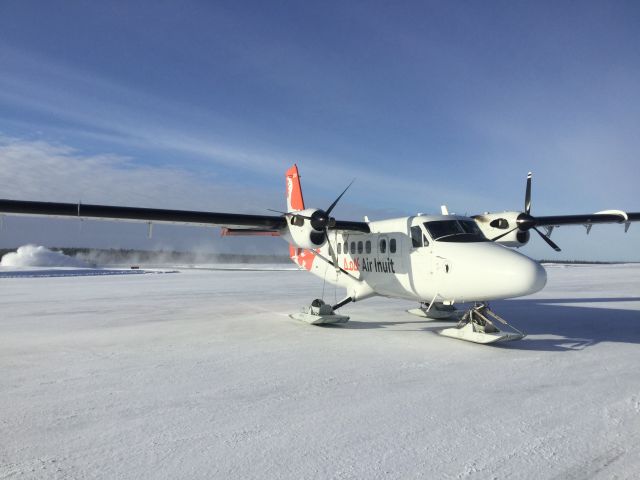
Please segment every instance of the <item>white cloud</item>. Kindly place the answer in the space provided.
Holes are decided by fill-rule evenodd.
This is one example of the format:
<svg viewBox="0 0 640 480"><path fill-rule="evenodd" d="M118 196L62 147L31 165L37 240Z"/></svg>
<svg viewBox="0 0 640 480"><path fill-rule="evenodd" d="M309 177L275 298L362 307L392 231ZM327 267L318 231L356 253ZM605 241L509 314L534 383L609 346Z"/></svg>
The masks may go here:
<svg viewBox="0 0 640 480"><path fill-rule="evenodd" d="M277 209L280 199L265 190L256 190L240 193L236 186L210 182L187 170L172 166L155 166L141 165L128 158L111 154L86 154L64 144L53 144L42 141L30 141L0 136L0 194L5 198L36 200L134 205L154 207L215 210L256 211L251 205L258 206L272 203ZM241 205L237 204L239 197L247 201Z"/></svg>
<svg viewBox="0 0 640 480"><path fill-rule="evenodd" d="M62 138L96 141L127 151L161 152L178 155L187 163L196 160L215 167L234 168L239 179L243 171L269 179L279 178L294 161L300 165L306 188L316 193L317 202L330 202L351 179L356 177L361 203L372 205L361 213L382 208L435 211L443 201L462 205L479 205L483 199L475 191L458 186L447 178L441 178L436 159L428 162L426 156L401 172L396 171L396 159L368 161L361 158L336 158L334 154L322 154L273 145L255 139L260 136L248 124L220 116L209 110L152 95L30 53L10 50L4 57L13 66L0 79L0 101L26 111L33 111L65 122L24 124L20 130L32 131L37 128ZM267 186L272 189L279 188L279 184ZM183 160L173 160L172 164L179 164ZM120 157L111 160L127 161Z"/></svg>

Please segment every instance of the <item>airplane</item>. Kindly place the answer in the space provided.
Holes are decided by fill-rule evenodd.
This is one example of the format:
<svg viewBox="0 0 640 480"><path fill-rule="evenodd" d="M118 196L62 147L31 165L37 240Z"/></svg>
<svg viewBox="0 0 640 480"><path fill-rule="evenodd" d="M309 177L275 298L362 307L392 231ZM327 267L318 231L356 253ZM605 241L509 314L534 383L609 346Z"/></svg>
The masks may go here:
<svg viewBox="0 0 640 480"><path fill-rule="evenodd" d="M287 210L274 215L258 215L64 203L0 200L0 215L25 215L147 222L150 236L153 223L185 224L222 227L222 236L253 235L279 236L289 243L290 259L303 269L347 291L344 299L334 305L327 304L321 299L314 299L309 306L289 316L313 325L340 324L348 321L349 317L335 312L347 304L377 296L418 301L420 306L407 312L428 319L458 321L457 326L438 331L443 336L484 344L522 339L525 335L489 308L488 301L525 296L541 290L546 285L546 272L540 263L512 249L527 244L532 229L555 251L561 250L550 238L553 228L565 225L585 225L588 233L594 224L623 223L627 232L631 222L640 221L640 212L628 213L618 210L607 210L585 215L535 216L531 214L531 173L527 175L524 210L466 216L450 214L444 205L439 216L422 214L376 221L348 221L335 219L331 214L353 182L325 209L305 207L298 169L295 164L285 173ZM455 304L473 304L467 310L458 310Z"/></svg>

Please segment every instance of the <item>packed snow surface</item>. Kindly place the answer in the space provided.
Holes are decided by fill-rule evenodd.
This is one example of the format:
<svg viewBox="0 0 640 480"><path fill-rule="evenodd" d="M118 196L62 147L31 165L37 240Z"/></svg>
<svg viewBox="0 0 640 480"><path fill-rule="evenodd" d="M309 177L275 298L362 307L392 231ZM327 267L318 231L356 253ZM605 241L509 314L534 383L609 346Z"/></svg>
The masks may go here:
<svg viewBox="0 0 640 480"><path fill-rule="evenodd" d="M62 253L53 251L41 246L26 245L18 248L16 252L11 252L4 255L0 261L0 279L26 277L62 277L79 276L132 275L155 273L175 273L177 270L168 270L157 267L141 269L137 267L117 268L105 268L93 266L79 258L68 256Z"/></svg>
<svg viewBox="0 0 640 480"><path fill-rule="evenodd" d="M5 267L71 267L88 268L91 266L83 261L59 252L52 251L42 246L26 245L18 248L16 252L10 252L4 255L0 261L0 266Z"/></svg>
<svg viewBox="0 0 640 480"><path fill-rule="evenodd" d="M451 324L427 321L403 312L413 303L377 298L343 308L353 319L342 327L311 327L287 316L323 293L322 281L302 271L240 271L184 270L174 275L150 275L0 279L0 478L120 478L283 479L534 478L538 479L637 478L640 467L640 265L548 267L549 285L533 297L493 303L493 309L529 334L524 340L496 346L484 346L438 336L435 331ZM326 286L325 297L330 302L342 294Z"/></svg>

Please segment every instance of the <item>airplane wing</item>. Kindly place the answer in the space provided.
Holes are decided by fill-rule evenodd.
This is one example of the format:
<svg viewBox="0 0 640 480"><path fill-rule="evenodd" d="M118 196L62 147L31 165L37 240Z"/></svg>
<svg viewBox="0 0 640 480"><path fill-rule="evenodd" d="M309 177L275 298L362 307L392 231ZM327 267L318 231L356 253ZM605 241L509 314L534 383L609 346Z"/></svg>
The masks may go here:
<svg viewBox="0 0 640 480"><path fill-rule="evenodd" d="M64 203L6 200L0 198L0 214L44 216L53 217L124 221L191 225L200 226L218 226L239 229L249 229L253 231L276 232L286 227L287 223L286 215L257 215L230 213L176 210L130 207ZM337 220L328 228L339 230L348 230L369 232L369 226L364 222L341 221Z"/></svg>
<svg viewBox="0 0 640 480"><path fill-rule="evenodd" d="M525 194L524 211L516 211L497 213L486 213L478 215L472 217L486 236L493 241L498 241L508 247L519 247L529 242L529 231L533 230L551 247L557 251L562 250L549 238L554 228L566 225L585 225L588 234L593 224L617 223L625 225L625 233L629 228L631 222L640 221L640 212L625 212L621 210L606 210L588 214L545 216L535 216L531 215L532 193L532 174L530 171L527 176ZM537 228L542 227L547 231L546 235Z"/></svg>
<svg viewBox="0 0 640 480"><path fill-rule="evenodd" d="M586 225L610 223L624 223L636 221L640 221L640 212L632 212L628 213L620 211L614 211L610 210L592 214L574 215L548 216L535 216L535 222L536 226L551 226L574 225Z"/></svg>
<svg viewBox="0 0 640 480"><path fill-rule="evenodd" d="M590 214L547 216L534 216L527 212L508 212L477 215L473 217L482 231L489 239L510 247L519 247L529 242L529 231L533 230L551 247L557 251L562 250L549 238L555 227L567 225L585 225L588 234L593 224L619 223L624 225L625 233L629 228L631 222L640 221L640 212L625 212L618 210L608 210ZM541 231L538 227L546 229L546 234Z"/></svg>

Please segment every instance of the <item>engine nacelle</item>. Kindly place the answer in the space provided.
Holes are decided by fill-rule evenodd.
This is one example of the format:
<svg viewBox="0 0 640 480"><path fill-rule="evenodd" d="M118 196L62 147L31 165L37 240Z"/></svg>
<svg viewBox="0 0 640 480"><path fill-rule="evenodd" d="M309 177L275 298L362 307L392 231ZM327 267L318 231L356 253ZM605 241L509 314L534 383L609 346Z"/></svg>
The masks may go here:
<svg viewBox="0 0 640 480"><path fill-rule="evenodd" d="M287 215L287 230L280 235L299 248L308 249L316 249L321 247L326 241L326 235L322 227L318 228L314 228L314 224L318 227L317 217L325 212L315 209L306 209L300 211L292 212Z"/></svg>
<svg viewBox="0 0 640 480"><path fill-rule="evenodd" d="M495 242L508 247L520 247L526 244L530 240L530 235L529 231L522 231L517 228L517 219L523 212L503 212L501 213L489 213L478 215L473 217L476 222L483 233L488 239L494 238L513 230L497 240Z"/></svg>

